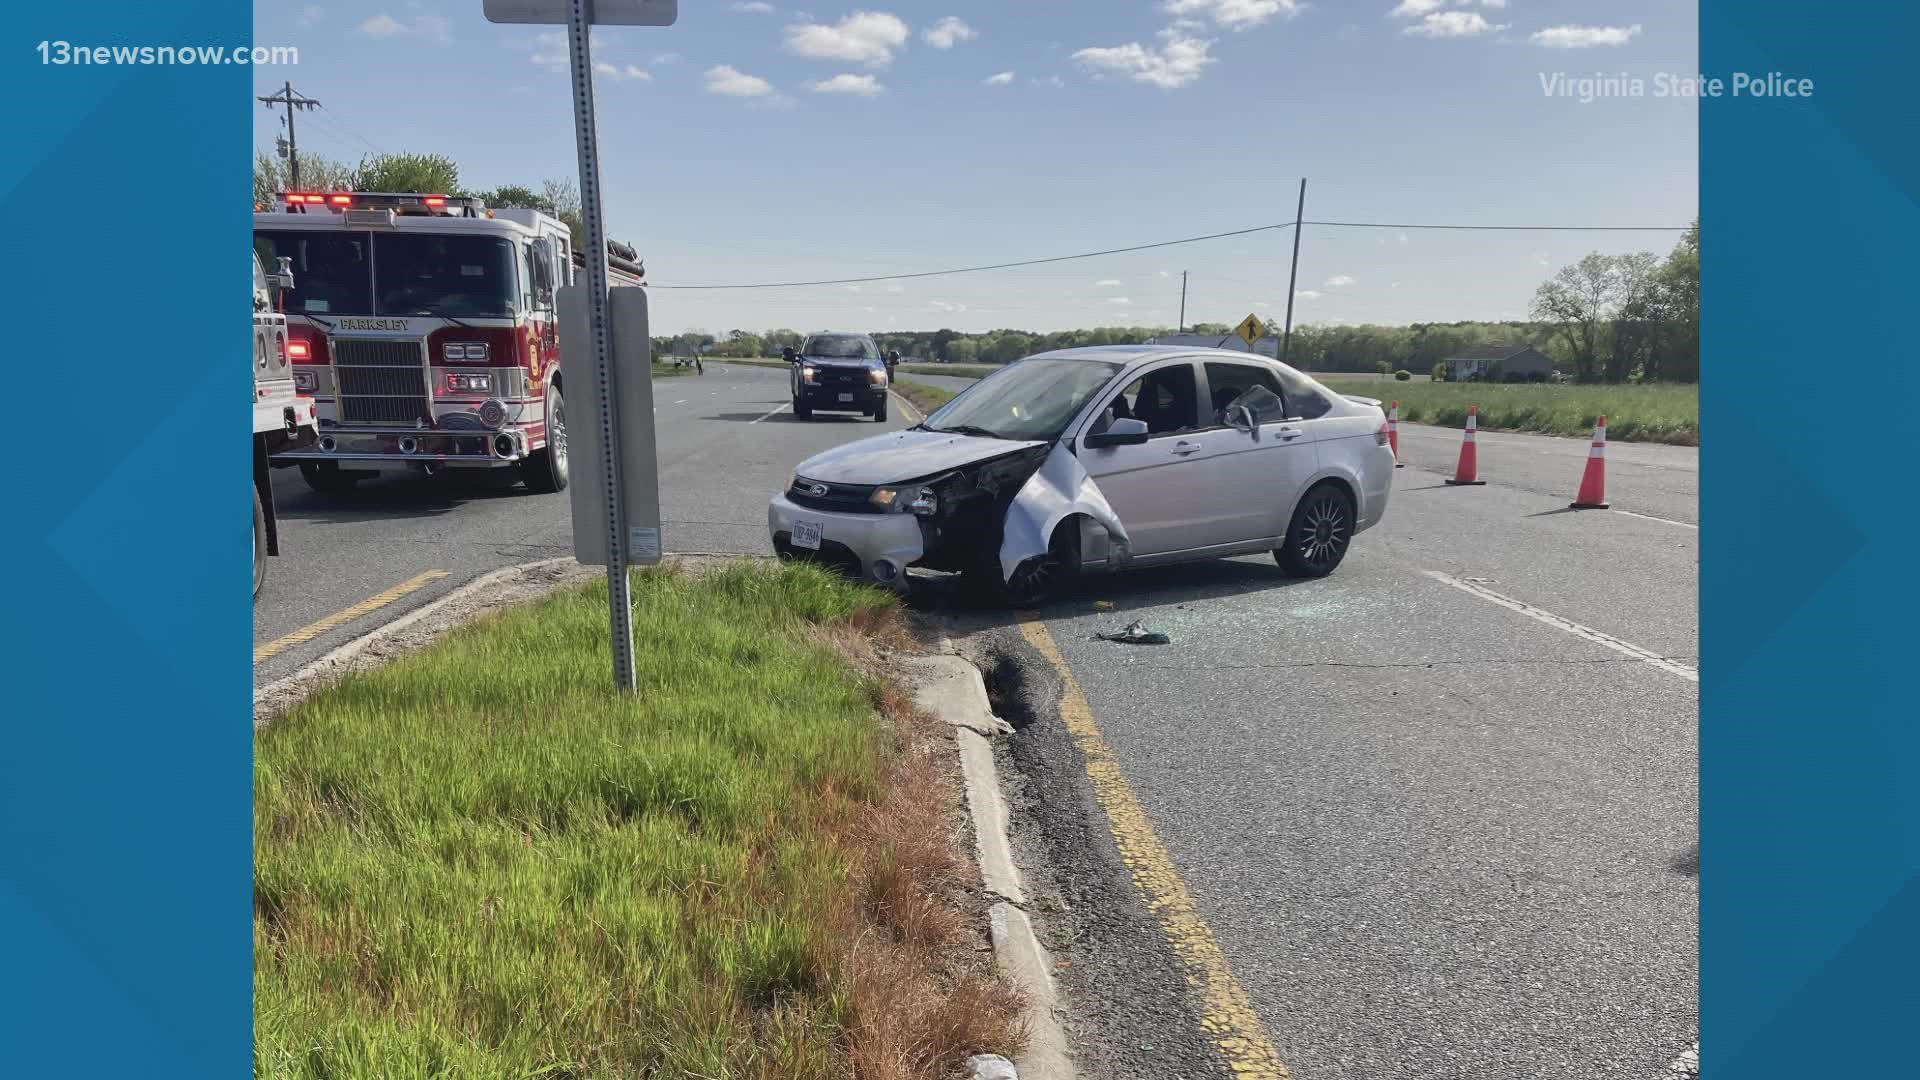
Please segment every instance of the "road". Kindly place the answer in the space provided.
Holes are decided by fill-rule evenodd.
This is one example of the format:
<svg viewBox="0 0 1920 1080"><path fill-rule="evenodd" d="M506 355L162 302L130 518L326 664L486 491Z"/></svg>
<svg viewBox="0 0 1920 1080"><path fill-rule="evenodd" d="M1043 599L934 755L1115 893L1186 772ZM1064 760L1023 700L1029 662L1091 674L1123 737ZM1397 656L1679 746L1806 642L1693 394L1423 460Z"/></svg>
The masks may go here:
<svg viewBox="0 0 1920 1080"><path fill-rule="evenodd" d="M321 496L308 491L295 470L276 470L273 483L281 518L283 556L272 561L266 587L255 609L255 652L426 574L444 572L406 595L255 663L256 684L271 682L347 640L501 566L568 555L572 549L568 494L532 495L482 476L421 479L402 473L363 483L346 496ZM668 551L767 554L766 499L784 484L794 462L846 439L906 425L897 404L886 426L862 418L824 414L802 424L787 409L786 372L714 362L704 374L659 378L655 385L664 538Z"/></svg>
<svg viewBox="0 0 1920 1080"><path fill-rule="evenodd" d="M1482 488L1447 487L1459 433L1406 425L1391 511L1330 579L1289 581L1264 557L1098 579L1038 615L1134 798L1272 1045L1298 1078L1655 1078L1697 1038L1697 683L1697 450L1615 444L1609 490L1618 512L1567 512L1586 454L1585 441L1493 433L1481 435ZM1068 903L1035 912L1059 959L1090 1075L1222 1075L1196 1022L1180 960L1117 857L1073 743L1044 708L1007 746L1017 835L1031 874ZM433 570L448 575L255 666L262 682L493 567L570 552L566 498L396 478L341 498L314 497L285 472L277 476L287 540L256 613L256 648ZM793 421L780 370L721 364L655 384L668 550L765 553L764 501L805 455L885 428L862 420ZM946 617L1043 675L1048 667L1007 613L954 612ZM1136 618L1172 635L1168 647L1129 647L1091 639Z"/></svg>

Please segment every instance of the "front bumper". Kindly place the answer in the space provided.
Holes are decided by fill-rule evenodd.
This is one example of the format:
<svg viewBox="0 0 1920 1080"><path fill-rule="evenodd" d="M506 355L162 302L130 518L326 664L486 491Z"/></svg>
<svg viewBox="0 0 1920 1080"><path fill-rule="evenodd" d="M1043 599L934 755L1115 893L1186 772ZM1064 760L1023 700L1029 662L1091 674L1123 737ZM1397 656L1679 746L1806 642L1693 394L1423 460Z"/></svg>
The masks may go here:
<svg viewBox="0 0 1920 1080"><path fill-rule="evenodd" d="M924 552L920 520L910 513L856 514L817 510L795 504L783 494L774 496L769 505L768 520L773 547L781 557L814 560L836 566L866 582L901 590L907 588L906 568L919 560ZM791 540L795 523L803 521L821 526L821 545L818 551L794 547Z"/></svg>
<svg viewBox="0 0 1920 1080"><path fill-rule="evenodd" d="M491 468L515 465L529 454L530 438L526 428L510 427L499 430L450 431L404 427L331 427L320 428L317 437L298 449L273 453L271 460L275 466L312 462L333 462L359 469L397 468L420 465Z"/></svg>
<svg viewBox="0 0 1920 1080"><path fill-rule="evenodd" d="M850 411L869 412L879 407L887 400L888 385L828 383L800 384L800 401L813 409L824 411ZM851 401L840 401L841 394L851 394Z"/></svg>

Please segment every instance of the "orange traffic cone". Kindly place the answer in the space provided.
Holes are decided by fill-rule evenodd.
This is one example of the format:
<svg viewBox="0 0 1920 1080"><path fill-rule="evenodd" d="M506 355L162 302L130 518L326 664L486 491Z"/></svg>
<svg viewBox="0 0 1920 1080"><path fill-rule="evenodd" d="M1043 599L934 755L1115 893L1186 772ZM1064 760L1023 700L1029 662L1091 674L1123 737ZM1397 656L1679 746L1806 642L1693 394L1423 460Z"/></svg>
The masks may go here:
<svg viewBox="0 0 1920 1080"><path fill-rule="evenodd" d="M1404 468L1404 463L1400 461L1398 435L1397 428L1399 409L1397 400L1390 403L1390 407L1387 416L1387 431L1389 444L1395 461L1395 468Z"/></svg>
<svg viewBox="0 0 1920 1080"><path fill-rule="evenodd" d="M1596 425L1582 481L1575 499L1569 506L1573 509L1609 509L1605 493L1605 476L1606 418L1600 415Z"/></svg>
<svg viewBox="0 0 1920 1080"><path fill-rule="evenodd" d="M1447 485L1462 486L1482 485L1486 482L1477 478L1477 447L1476 442L1477 420L1477 406L1470 406L1465 425L1463 441L1456 469L1456 477L1444 481Z"/></svg>

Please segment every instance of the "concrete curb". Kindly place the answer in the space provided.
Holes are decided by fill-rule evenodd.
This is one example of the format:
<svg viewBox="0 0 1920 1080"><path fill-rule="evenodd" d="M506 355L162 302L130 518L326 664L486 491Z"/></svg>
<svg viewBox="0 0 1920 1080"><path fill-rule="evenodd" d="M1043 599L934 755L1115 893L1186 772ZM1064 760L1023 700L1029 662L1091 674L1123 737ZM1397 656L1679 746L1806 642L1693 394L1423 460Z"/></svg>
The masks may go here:
<svg viewBox="0 0 1920 1080"><path fill-rule="evenodd" d="M1075 1073L1065 1036L1056 1017L1057 998L1052 977L1052 964L1023 907L1025 898L1008 837L1008 810L1000 790L990 739L1012 729L993 714L981 672L943 640L936 654L910 660L921 676L915 684L915 704L954 728L976 841L975 848L984 888L995 898L990 913L990 932L997 963L1005 976L1025 995L1029 1046L1013 1060L1018 1076L1031 1080L1073 1080Z"/></svg>

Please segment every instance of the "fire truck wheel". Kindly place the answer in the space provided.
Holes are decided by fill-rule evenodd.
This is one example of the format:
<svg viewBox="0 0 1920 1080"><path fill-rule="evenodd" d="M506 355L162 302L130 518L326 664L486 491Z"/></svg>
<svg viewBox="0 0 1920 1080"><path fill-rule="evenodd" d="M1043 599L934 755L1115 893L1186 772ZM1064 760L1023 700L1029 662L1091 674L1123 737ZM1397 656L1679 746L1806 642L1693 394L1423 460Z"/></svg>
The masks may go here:
<svg viewBox="0 0 1920 1080"><path fill-rule="evenodd" d="M351 489L362 477L362 473L341 470L335 462L300 462L299 467L303 479L314 492L324 494L340 493Z"/></svg>
<svg viewBox="0 0 1920 1080"><path fill-rule="evenodd" d="M263 506L257 487L254 492L253 511L253 594L256 599L263 587L267 570L267 537Z"/></svg>
<svg viewBox="0 0 1920 1080"><path fill-rule="evenodd" d="M529 454L520 467L523 482L529 491L536 493L550 493L565 490L569 480L569 461L564 400L558 388L549 383L545 403L547 446Z"/></svg>

